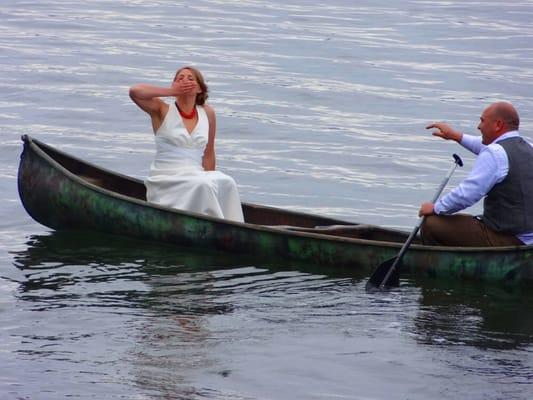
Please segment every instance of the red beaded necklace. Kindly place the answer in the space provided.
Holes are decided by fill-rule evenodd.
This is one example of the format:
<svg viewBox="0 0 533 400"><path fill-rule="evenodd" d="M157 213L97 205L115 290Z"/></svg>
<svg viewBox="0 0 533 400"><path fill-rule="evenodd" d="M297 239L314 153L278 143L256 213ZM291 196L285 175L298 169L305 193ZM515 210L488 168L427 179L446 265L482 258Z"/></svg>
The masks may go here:
<svg viewBox="0 0 533 400"><path fill-rule="evenodd" d="M191 112L191 113L188 114L181 110L176 100L175 104L177 108L180 115L185 119L192 119L196 117L197 114L196 105Z"/></svg>

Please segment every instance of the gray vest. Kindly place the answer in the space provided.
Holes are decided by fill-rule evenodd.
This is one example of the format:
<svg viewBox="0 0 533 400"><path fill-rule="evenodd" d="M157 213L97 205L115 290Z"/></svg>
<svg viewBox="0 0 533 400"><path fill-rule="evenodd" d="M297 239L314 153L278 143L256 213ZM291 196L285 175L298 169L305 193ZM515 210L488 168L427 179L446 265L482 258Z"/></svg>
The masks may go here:
<svg viewBox="0 0 533 400"><path fill-rule="evenodd" d="M484 200L484 210L483 219L489 228L501 232L516 234L533 232L533 149L522 137L513 137L497 142L503 147L507 154L509 162L509 169L506 178L491 189Z"/></svg>

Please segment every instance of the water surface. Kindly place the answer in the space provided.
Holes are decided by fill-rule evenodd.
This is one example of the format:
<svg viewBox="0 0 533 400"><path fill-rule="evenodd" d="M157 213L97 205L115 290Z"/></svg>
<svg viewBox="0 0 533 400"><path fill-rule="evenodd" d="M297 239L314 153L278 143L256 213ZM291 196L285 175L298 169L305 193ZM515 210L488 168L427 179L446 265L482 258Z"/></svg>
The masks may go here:
<svg viewBox="0 0 533 400"><path fill-rule="evenodd" d="M533 319L531 289L456 282L438 282L405 277L400 288L384 295L365 294L366 271L346 271L222 254L86 233L68 234L53 232L30 219L18 200L16 177L22 134L28 134L106 168L141 178L146 176L154 151L148 118L128 99L128 87L139 82L168 85L179 65L194 64L204 72L211 90L210 104L216 109L218 167L236 178L243 200L363 222L411 230L420 201L429 200L458 152L467 164L451 178L450 187L466 175L475 158L457 146L432 137L423 127L432 120L446 120L468 133L475 133L479 115L486 104L498 100L512 101L521 114L521 133L530 140L533 129L533 1L331 1L325 4L308 1L207 1L187 2L98 0L89 2L4 0L0 6L0 135L0 197L0 397L8 399L358 399L531 399Z"/></svg>

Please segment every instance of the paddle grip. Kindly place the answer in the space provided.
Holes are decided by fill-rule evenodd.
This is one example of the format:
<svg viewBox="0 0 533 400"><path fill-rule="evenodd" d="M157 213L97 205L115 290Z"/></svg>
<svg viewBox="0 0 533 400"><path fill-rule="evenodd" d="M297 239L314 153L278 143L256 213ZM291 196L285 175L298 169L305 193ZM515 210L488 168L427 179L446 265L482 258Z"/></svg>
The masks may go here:
<svg viewBox="0 0 533 400"><path fill-rule="evenodd" d="M437 191L434 196L432 203L435 203L438 199L443 190L449 181L454 172L457 167L458 166L462 167L463 163L461 159L457 154L453 154L454 160L454 164L447 175L441 183Z"/></svg>

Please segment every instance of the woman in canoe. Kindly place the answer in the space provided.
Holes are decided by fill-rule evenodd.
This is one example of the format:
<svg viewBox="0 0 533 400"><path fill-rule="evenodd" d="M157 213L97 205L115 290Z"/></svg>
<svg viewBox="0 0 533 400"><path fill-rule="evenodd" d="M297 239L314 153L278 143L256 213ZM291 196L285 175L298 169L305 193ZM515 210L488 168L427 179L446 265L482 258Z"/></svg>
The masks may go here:
<svg viewBox="0 0 533 400"><path fill-rule="evenodd" d="M147 200L160 205L232 220L242 222L243 216L240 199L235 181L229 176L215 169L216 164L215 149L216 121L214 109L205 103L208 96L208 88L200 72L195 68L188 66L178 70L170 87L161 87L145 84L138 84L131 87L129 92L131 98L139 107L150 115L156 143L156 155L145 183L147 190ZM175 101L168 104L160 97L174 97Z"/></svg>

